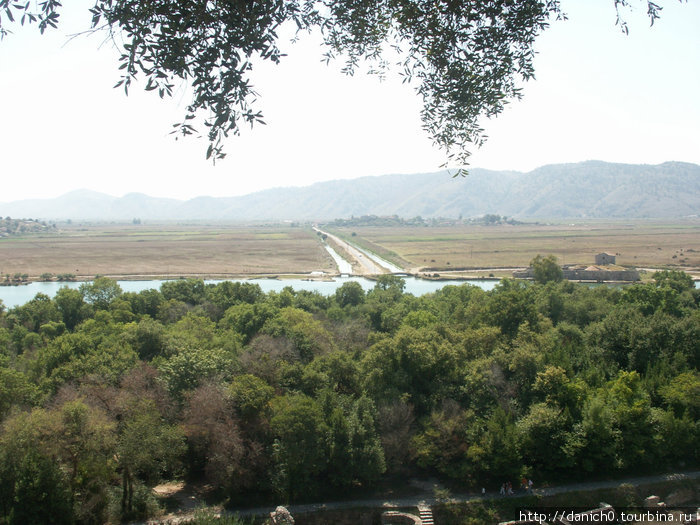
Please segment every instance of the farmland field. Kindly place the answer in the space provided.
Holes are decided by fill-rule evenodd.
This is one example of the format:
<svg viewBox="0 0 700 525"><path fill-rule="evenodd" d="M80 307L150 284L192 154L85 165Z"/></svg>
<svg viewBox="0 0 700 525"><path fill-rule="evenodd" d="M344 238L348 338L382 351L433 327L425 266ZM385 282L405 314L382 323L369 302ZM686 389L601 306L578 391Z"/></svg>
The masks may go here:
<svg viewBox="0 0 700 525"><path fill-rule="evenodd" d="M594 264L594 254L605 252L617 254L617 264L639 267L672 267L697 272L700 267L700 220L674 223L658 223L645 221L603 222L545 225L532 224L487 226L483 225L469 225L434 227L349 227L331 229L344 237L395 261L405 261L404 265L415 271L421 268L433 268L443 270L458 268L506 268L527 266L530 260L538 254L554 254L561 264Z"/></svg>
<svg viewBox="0 0 700 525"><path fill-rule="evenodd" d="M336 266L311 229L286 225L166 225L71 225L60 228L58 234L31 234L0 239L0 275L26 273L33 279L46 272L55 274L72 273L79 278L88 278L97 274L129 279L184 276L217 277L302 274L315 271L336 272ZM543 225L530 224L489 226L473 225L422 227L354 227L331 229L346 239L378 254L412 272L422 269L445 271L465 268L468 274L480 275L475 269L484 268L497 277L511 275L510 268L526 266L536 254L554 254L561 264L593 264L595 254L603 251L617 254L617 264L646 268L667 267L685 269L696 275L700 274L700 220L675 223L635 222L619 222Z"/></svg>
<svg viewBox="0 0 700 525"><path fill-rule="evenodd" d="M160 225L107 225L62 227L58 234L27 235L0 239L0 274L26 273L35 278L45 272L56 274L71 273L83 278L99 274L118 277L217 276L306 273L320 270L328 272L335 272L335 265L311 229L283 225L263 226L211 226L164 224Z"/></svg>

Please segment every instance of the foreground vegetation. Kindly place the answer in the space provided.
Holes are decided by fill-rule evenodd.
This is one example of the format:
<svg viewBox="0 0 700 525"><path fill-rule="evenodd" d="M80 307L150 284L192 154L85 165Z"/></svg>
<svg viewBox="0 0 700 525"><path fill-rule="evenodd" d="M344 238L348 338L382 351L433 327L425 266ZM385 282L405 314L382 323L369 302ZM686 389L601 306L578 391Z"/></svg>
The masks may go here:
<svg viewBox="0 0 700 525"><path fill-rule="evenodd" d="M504 281L489 293L473 286L448 286L434 294L418 297L403 293L403 280L385 274L368 294L356 283L346 283L331 297L290 289L264 295L256 284L224 282L211 286L194 279L165 282L160 289L124 294L114 281L102 277L75 290L62 288L53 300L40 294L28 303L0 314L0 523L98 523L143 517L159 512L150 488L163 479L187 479L209 484L232 505L335 497L368 490L390 477L430 473L458 487L496 487L525 475L539 483L691 467L698 464L700 397L700 293L684 273L659 272L654 282L620 289L550 282L544 284Z"/></svg>

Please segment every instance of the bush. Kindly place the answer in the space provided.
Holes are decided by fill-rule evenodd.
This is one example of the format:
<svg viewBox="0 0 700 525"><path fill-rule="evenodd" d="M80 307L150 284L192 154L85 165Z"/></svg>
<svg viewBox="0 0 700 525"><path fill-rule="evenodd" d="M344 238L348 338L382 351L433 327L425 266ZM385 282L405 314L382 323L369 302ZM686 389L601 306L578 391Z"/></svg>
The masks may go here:
<svg viewBox="0 0 700 525"><path fill-rule="evenodd" d="M109 510L110 522L115 523L130 521L143 520L160 514L161 510L156 497L152 490L141 482L134 482L133 489L133 506L132 511L126 514L122 514L122 492L121 488L113 487L110 493Z"/></svg>
<svg viewBox="0 0 700 525"><path fill-rule="evenodd" d="M236 515L233 516L229 515L224 515L222 516L210 509L200 509L195 512L194 518L190 523L193 525L245 525L253 523L252 519L243 519Z"/></svg>

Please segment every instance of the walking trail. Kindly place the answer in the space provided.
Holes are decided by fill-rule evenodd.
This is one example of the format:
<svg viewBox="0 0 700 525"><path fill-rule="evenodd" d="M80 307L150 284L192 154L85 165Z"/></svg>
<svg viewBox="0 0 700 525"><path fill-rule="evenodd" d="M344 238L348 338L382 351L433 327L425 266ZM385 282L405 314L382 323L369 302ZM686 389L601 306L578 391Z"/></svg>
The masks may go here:
<svg viewBox="0 0 700 525"><path fill-rule="evenodd" d="M426 505L430 506L438 503L434 496L432 491L425 490L422 494L392 499L364 499L293 505L286 506L292 515L328 510L338 510L358 508L370 508L415 507ZM688 480L700 478L700 470L682 473L673 473L650 476L628 478L605 481L584 482L534 489L532 493L542 496L548 496L567 492L586 491L615 488L623 484L629 484L635 486L674 480ZM454 494L448 499L452 503L459 503L508 497L518 497L517 493L513 496L501 496L496 490L485 494L469 493ZM244 516L266 515L275 510L275 505L263 507L232 509L221 512L226 514ZM188 509L183 513L171 514L157 521L151 521L148 523L176 523L192 517L191 505L187 505Z"/></svg>

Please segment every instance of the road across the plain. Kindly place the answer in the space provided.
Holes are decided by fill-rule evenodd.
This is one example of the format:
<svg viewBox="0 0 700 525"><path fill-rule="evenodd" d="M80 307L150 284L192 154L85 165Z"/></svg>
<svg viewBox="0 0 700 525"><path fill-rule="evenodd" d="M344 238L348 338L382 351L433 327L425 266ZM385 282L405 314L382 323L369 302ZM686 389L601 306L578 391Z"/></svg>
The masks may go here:
<svg viewBox="0 0 700 525"><path fill-rule="evenodd" d="M339 245L344 248L349 255L354 258L357 263L357 268L361 271L357 272L361 275L375 275L387 273L387 269L381 266L372 260L352 245L336 236L332 234L314 227L314 230L330 238Z"/></svg>

